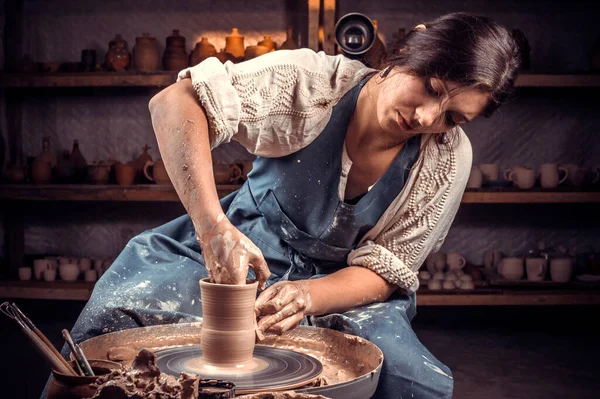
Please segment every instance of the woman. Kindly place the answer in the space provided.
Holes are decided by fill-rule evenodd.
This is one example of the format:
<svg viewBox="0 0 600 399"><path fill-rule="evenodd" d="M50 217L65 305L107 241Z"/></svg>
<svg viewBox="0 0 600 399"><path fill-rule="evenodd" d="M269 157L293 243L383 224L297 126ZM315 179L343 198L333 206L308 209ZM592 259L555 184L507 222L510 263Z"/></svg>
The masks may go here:
<svg viewBox="0 0 600 399"><path fill-rule="evenodd" d="M452 373L421 344L409 326L416 307L417 271L429 253L440 248L458 208L470 172L472 155L469 141L459 126L480 115L490 115L511 93L519 62L516 45L507 30L489 19L464 13L448 15L416 27L403 38L382 70L369 69L357 61L307 50L277 51L243 63L223 65L214 57L181 72L176 83L151 98L150 111L161 154L187 215L133 238L99 283L72 333L77 341L105 332L145 325L177 322L201 314L198 280L209 275L216 282L244 284L246 277L257 278L264 289L255 303L261 329L280 333L295 327L301 321L365 337L383 349L385 360L376 397L452 397ZM211 148L234 139L258 156L243 188L219 201L212 173Z"/></svg>

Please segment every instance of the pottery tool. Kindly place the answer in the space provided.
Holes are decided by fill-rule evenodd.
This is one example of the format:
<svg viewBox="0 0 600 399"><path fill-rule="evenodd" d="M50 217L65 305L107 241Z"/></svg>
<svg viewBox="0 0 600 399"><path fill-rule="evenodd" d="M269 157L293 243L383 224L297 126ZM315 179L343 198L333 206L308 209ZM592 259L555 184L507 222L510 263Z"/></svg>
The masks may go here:
<svg viewBox="0 0 600 399"><path fill-rule="evenodd" d="M70 348L77 363L83 372L85 376L94 376L93 371L88 361L83 352L80 348L72 339L68 330L62 329L62 334Z"/></svg>
<svg viewBox="0 0 600 399"><path fill-rule="evenodd" d="M43 341L54 354L64 365L70 372L70 374L75 375L77 374L71 366L62 356L54 346L49 340L34 324L18 307L15 303L12 303L12 306L21 320L25 324Z"/></svg>
<svg viewBox="0 0 600 399"><path fill-rule="evenodd" d="M0 311L12 319L16 321L19 326L24 333L38 351L50 364L55 370L67 375L77 375L71 367L67 367L64 363L65 361L60 354L56 355L57 351L51 344L49 345L36 334L27 322L21 318L22 312L16 310L12 304L5 302L0 305ZM31 321L25 317L29 322Z"/></svg>

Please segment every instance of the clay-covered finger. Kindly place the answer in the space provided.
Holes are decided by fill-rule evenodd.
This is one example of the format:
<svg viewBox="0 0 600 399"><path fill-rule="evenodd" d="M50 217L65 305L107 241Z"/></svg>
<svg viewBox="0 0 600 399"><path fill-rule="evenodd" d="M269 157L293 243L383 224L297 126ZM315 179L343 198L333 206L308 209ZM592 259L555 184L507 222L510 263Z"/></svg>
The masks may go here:
<svg viewBox="0 0 600 399"><path fill-rule="evenodd" d="M291 302L286 305L279 311L273 314L264 317L258 321L258 326L261 330L266 331L272 326L298 313L303 313L304 307L304 301L300 299Z"/></svg>
<svg viewBox="0 0 600 399"><path fill-rule="evenodd" d="M281 286L279 283L276 283L260 294L255 302L255 313L259 316L264 315L264 307L266 303L274 298L278 293Z"/></svg>
<svg viewBox="0 0 600 399"><path fill-rule="evenodd" d="M268 333L269 332L277 334L281 334L296 327L300 323L304 317L304 313L300 312L293 315L275 324L268 329Z"/></svg>
<svg viewBox="0 0 600 399"><path fill-rule="evenodd" d="M265 288L266 281L270 276L270 271L268 267L267 263L262 255L257 259L257 260L250 265L253 269L257 279L259 283L259 289L262 290Z"/></svg>

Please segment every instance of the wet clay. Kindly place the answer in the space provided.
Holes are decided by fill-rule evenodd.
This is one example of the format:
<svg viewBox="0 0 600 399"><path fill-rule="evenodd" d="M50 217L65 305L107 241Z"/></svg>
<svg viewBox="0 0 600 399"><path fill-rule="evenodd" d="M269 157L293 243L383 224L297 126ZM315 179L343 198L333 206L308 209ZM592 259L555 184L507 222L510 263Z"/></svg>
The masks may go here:
<svg viewBox="0 0 600 399"><path fill-rule="evenodd" d="M243 375L253 373L266 369L269 365L265 360L254 358L247 362L233 366L226 366L224 367L216 366L207 362L204 357L198 358L192 359L184 363L186 369L196 373L204 377L235 375Z"/></svg>
<svg viewBox="0 0 600 399"><path fill-rule="evenodd" d="M328 399L327 397L320 395L315 395L303 393L297 393L294 391L282 391L284 392L264 393L259 393L255 394L238 396L237 399Z"/></svg>
<svg viewBox="0 0 600 399"><path fill-rule="evenodd" d="M236 370L256 370L261 367L260 363L253 360L253 354L256 338L254 305L258 286L258 282L252 282L242 285L218 284L211 283L208 279L201 279L200 284L202 298L203 326L201 334L202 357L194 368L198 367L199 373L211 367Z"/></svg>
<svg viewBox="0 0 600 399"><path fill-rule="evenodd" d="M155 363L156 359L154 353L143 348L134 359L129 370L116 370L106 375L99 377L93 385L97 390L92 399L137 399L152 398L175 399L193 399L198 397L199 376L181 373L179 380L161 372Z"/></svg>

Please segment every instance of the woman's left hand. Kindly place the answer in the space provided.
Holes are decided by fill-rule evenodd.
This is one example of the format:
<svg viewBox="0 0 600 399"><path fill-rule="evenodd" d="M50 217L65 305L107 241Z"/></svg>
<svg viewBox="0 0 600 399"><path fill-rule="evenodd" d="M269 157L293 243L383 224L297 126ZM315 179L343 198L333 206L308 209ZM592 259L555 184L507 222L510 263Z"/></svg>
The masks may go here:
<svg viewBox="0 0 600 399"><path fill-rule="evenodd" d="M255 312L259 318L258 325L260 330L280 334L295 327L311 309L311 299L309 288L308 281L304 280L298 281L281 281L274 284L260 294L255 303Z"/></svg>

